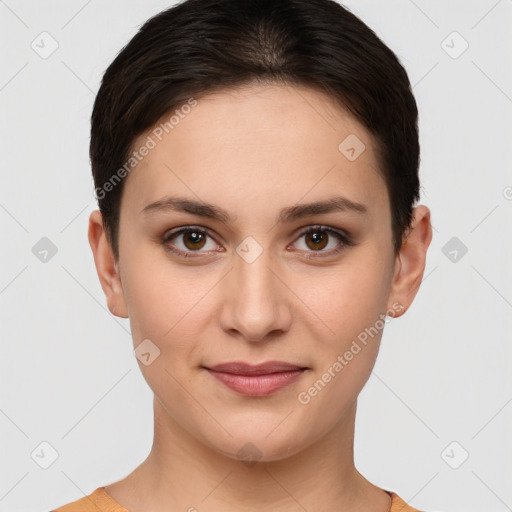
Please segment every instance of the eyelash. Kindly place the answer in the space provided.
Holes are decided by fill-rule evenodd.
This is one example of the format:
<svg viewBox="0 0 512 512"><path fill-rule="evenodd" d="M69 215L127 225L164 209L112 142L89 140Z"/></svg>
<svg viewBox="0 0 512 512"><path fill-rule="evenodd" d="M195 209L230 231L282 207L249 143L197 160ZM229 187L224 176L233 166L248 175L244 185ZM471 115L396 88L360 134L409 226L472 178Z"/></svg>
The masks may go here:
<svg viewBox="0 0 512 512"><path fill-rule="evenodd" d="M350 236L327 226L320 225L316 225L310 227L299 234L296 240L308 234L319 232L325 232L336 237L341 243L335 248L328 251L305 251L311 254L305 257L309 259L314 258L319 258L331 256L344 250L348 247L355 245ZM180 256L185 258L196 257L193 253L209 252L207 251L183 251L172 246L169 242L180 235L192 232L196 232L214 239L205 229L194 226L187 226L176 230L169 233L162 238L161 242L165 249Z"/></svg>

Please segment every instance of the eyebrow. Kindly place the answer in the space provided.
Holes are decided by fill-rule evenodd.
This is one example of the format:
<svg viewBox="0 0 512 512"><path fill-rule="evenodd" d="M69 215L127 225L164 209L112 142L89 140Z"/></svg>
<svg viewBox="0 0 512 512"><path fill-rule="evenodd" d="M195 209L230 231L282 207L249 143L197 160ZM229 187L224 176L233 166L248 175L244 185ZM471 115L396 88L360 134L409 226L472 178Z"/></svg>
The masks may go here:
<svg viewBox="0 0 512 512"><path fill-rule="evenodd" d="M365 215L368 211L364 204L356 202L342 196L336 196L325 200L302 204L284 208L280 210L277 223L281 223L290 222L305 217L320 214L336 212L353 212ZM202 201L189 199L184 197L173 197L169 196L148 204L142 209L140 213L149 214L147 213L172 211L183 212L220 221L225 224L229 223L231 219L230 214L225 210L217 206Z"/></svg>

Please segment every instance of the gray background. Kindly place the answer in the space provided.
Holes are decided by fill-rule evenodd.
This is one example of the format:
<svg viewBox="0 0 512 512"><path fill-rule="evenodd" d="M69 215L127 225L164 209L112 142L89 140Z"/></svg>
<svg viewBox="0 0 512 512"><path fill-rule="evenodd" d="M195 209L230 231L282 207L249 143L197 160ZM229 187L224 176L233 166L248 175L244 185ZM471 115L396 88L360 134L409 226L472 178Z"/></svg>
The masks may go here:
<svg viewBox="0 0 512 512"><path fill-rule="evenodd" d="M385 327L379 360L360 398L356 428L355 455L357 469L376 485L398 492L408 503L421 510L451 512L512 511L512 385L511 358L512 299L511 242L512 0L344 1L393 49L408 71L420 111L422 203L431 208L434 233L422 288L408 313ZM2 233L0 276L0 390L0 511L45 511L81 497L128 474L146 457L152 442L152 396L133 355L129 323L108 313L86 236L88 215L96 207L88 158L89 122L93 100L105 68L147 18L172 4L168 1L8 1L0 2L1 64L0 68L1 150L0 225ZM40 253L48 244L47 237L58 252ZM59 456L50 466L52 449L41 442L49 443Z"/></svg>

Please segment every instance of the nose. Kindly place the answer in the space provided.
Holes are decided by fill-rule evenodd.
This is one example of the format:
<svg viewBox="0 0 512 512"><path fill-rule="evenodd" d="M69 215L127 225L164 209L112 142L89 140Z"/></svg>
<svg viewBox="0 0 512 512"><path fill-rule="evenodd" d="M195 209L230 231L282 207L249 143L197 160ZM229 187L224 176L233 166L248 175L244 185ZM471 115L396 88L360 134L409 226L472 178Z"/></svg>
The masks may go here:
<svg viewBox="0 0 512 512"><path fill-rule="evenodd" d="M233 268L226 277L226 281L223 291L222 309L220 315L220 324L223 330L231 335L252 342L256 342L268 340L288 331L290 327L292 318L292 306L291 299L292 293L287 286L283 271L273 265L268 251L263 251L255 261L249 262L236 255L234 259Z"/></svg>

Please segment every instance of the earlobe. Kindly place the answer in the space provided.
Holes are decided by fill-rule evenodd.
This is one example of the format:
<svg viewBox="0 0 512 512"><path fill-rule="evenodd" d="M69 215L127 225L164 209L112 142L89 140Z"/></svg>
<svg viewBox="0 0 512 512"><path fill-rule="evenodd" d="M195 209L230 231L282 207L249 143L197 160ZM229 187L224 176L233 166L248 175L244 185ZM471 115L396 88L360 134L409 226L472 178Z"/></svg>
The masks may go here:
<svg viewBox="0 0 512 512"><path fill-rule="evenodd" d="M423 278L426 260L426 254L432 238L432 229L430 219L430 211L426 206L420 205L415 208L413 212L413 221L406 237L398 254L392 283L389 297L388 308L396 311L395 317L402 316L412 303L418 291Z"/></svg>
<svg viewBox="0 0 512 512"><path fill-rule="evenodd" d="M90 215L89 219L88 234L89 243L91 247L99 280L106 297L109 311L114 315L123 318L128 318L128 314L118 267L118 263L115 259L112 249L105 232L101 213L99 210L94 210Z"/></svg>

